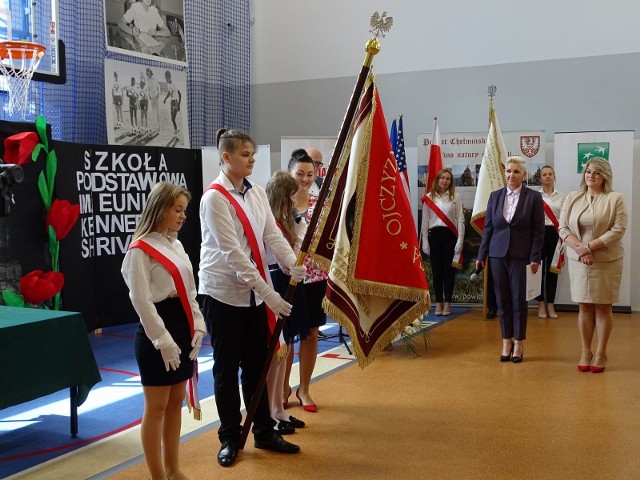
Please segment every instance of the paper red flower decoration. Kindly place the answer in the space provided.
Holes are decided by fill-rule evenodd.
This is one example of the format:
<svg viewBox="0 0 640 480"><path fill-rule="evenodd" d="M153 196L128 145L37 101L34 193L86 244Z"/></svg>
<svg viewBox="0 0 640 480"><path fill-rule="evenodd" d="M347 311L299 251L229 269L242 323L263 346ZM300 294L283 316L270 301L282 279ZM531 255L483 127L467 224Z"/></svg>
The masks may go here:
<svg viewBox="0 0 640 480"><path fill-rule="evenodd" d="M20 281L20 290L25 301L31 304L38 304L49 299L61 291L64 284L64 275L59 272L49 271L45 273L43 270L35 270L24 276Z"/></svg>
<svg viewBox="0 0 640 480"><path fill-rule="evenodd" d="M35 147L39 142L39 136L34 132L23 132L7 137L4 141L4 159L5 163L12 164L22 165L30 162L32 153Z"/></svg>
<svg viewBox="0 0 640 480"><path fill-rule="evenodd" d="M65 238L79 217L80 209L79 204L72 204L66 200L55 199L46 217L47 226L52 226L56 235L56 240L60 241L61 239Z"/></svg>

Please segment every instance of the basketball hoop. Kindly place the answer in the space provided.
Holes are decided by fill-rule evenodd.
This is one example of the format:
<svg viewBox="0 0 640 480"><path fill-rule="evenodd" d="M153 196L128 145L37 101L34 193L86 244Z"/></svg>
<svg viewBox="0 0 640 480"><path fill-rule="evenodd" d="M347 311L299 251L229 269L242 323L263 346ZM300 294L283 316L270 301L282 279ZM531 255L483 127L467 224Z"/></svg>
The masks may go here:
<svg viewBox="0 0 640 480"><path fill-rule="evenodd" d="M21 111L23 120L26 116L28 93L28 88L33 75L46 51L46 47L37 43L14 41L4 41L0 43L0 73L6 77L9 96L8 112L10 116L16 111Z"/></svg>

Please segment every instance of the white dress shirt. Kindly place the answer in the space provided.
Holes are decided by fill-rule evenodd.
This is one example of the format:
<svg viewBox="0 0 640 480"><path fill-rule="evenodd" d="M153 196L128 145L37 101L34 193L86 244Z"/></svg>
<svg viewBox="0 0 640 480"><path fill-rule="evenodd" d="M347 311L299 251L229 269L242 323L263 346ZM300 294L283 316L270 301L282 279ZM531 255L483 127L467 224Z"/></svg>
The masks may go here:
<svg viewBox="0 0 640 480"><path fill-rule="evenodd" d="M462 204L459 196L455 195L451 199L448 190L441 195L436 193L433 200L436 205L451 221L458 228L458 236L464 237L465 229L465 222ZM427 204L423 202L422 211L422 224L421 233L424 238L427 234L429 229L436 227L448 227L439 216L433 212Z"/></svg>
<svg viewBox="0 0 640 480"><path fill-rule="evenodd" d="M225 304L241 307L251 306L253 301L252 288L265 284L255 264L244 228L231 203L219 192L209 188L203 195L200 204L200 218L202 239L199 272L199 293L208 295ZM221 171L214 183L219 183L236 198L239 203L244 202L255 218L258 242L262 240L280 265L289 268L295 264L296 258L291 248L276 223L270 208L267 196L263 188L244 179L245 187L244 192L239 192L224 173ZM254 304L262 304L262 299L256 295Z"/></svg>
<svg viewBox="0 0 640 480"><path fill-rule="evenodd" d="M548 204L556 218L559 220L562 206L564 199L564 194L554 189L551 195L547 194L541 188L540 192L542 196L544 202ZM545 213L545 226L554 226L553 222L551 221Z"/></svg>
<svg viewBox="0 0 640 480"><path fill-rule="evenodd" d="M517 206L522 188L522 185L516 189L512 190L508 187L506 187L506 193L505 200L503 208L503 213L505 220L509 223L511 222Z"/></svg>
<svg viewBox="0 0 640 480"><path fill-rule="evenodd" d="M128 250L123 261L121 272L130 291L129 295L147 336L157 349L166 348L174 341L166 328L162 319L158 314L154 304L171 297L177 297L178 295L173 279L166 268L138 247ZM184 263L193 279L193 271L190 260L179 240L173 235L168 238L158 233L150 233L142 239L152 244L160 241L166 248L171 248ZM195 280L185 285L194 318L194 328L206 334L206 326L196 298Z"/></svg>

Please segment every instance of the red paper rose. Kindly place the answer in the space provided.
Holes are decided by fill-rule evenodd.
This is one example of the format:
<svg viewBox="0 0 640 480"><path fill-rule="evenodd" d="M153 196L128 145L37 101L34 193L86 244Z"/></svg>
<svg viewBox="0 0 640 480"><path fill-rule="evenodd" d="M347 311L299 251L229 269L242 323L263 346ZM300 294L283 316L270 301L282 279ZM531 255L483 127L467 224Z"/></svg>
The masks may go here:
<svg viewBox="0 0 640 480"><path fill-rule="evenodd" d="M35 147L39 142L39 136L34 132L23 132L7 137L4 141L4 159L5 163L22 165L30 162L32 153Z"/></svg>
<svg viewBox="0 0 640 480"><path fill-rule="evenodd" d="M64 275L59 272L49 271L45 273L43 270L35 270L24 276L20 281L20 290L25 301L31 304L37 304L49 299L61 291L64 284Z"/></svg>
<svg viewBox="0 0 640 480"><path fill-rule="evenodd" d="M80 209L79 204L72 204L68 201L55 199L52 204L46 218L47 225L52 226L56 234L56 239L59 241L67 236L67 235L79 217Z"/></svg>

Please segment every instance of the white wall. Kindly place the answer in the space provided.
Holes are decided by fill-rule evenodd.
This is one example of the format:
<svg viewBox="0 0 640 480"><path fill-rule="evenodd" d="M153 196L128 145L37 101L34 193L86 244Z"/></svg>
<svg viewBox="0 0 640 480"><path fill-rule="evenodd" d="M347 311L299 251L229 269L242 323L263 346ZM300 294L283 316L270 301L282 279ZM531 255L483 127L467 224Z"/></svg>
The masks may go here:
<svg viewBox="0 0 640 480"><path fill-rule="evenodd" d="M375 63L376 73L394 73L602 55L639 52L640 48L638 29L640 14L637 0L539 0L535 3L510 0L456 0L449 2L418 0L389 1L377 0L252 0L252 15L255 20L252 29L252 75L254 84L352 76L357 73L363 59L364 45L369 38L369 19L373 12L387 10L394 20L392 30L381 40L385 53Z"/></svg>

